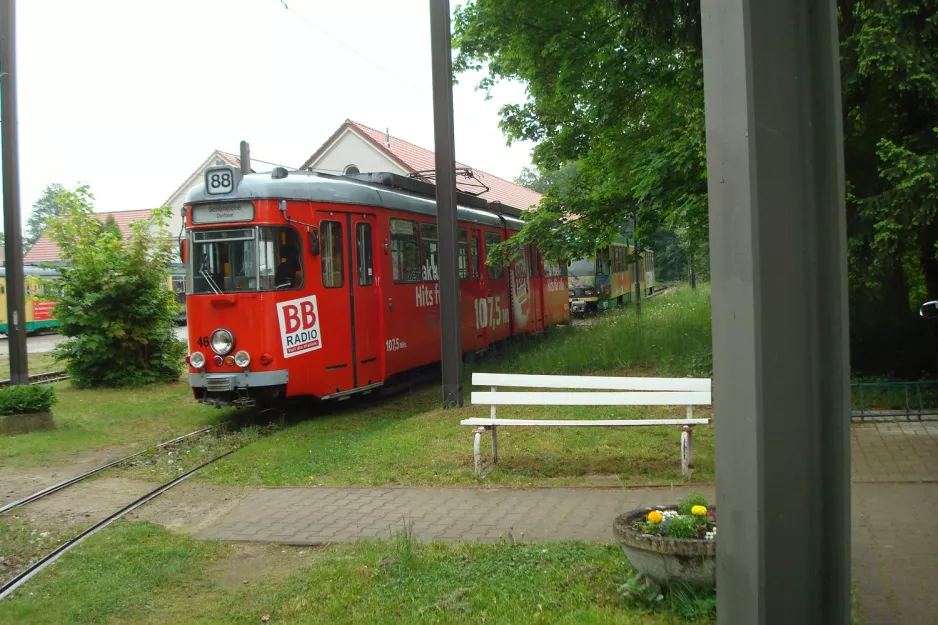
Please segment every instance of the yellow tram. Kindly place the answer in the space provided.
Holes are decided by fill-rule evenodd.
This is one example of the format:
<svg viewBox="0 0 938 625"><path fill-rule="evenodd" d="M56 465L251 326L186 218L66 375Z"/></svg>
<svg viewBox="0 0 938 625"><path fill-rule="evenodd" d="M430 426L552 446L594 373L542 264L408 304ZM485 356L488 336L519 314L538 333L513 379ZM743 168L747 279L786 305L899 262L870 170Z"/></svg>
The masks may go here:
<svg viewBox="0 0 938 625"><path fill-rule="evenodd" d="M26 297L25 314L25 325L27 333L33 333L46 329L58 328L59 323L54 316L54 304L43 297L47 290L60 276L58 270L31 266L24 266L24 276ZM175 292L181 308L178 320L181 324L186 322L185 298L185 268L181 266L172 268L167 279L167 288ZM8 334L6 267L0 267L0 334Z"/></svg>

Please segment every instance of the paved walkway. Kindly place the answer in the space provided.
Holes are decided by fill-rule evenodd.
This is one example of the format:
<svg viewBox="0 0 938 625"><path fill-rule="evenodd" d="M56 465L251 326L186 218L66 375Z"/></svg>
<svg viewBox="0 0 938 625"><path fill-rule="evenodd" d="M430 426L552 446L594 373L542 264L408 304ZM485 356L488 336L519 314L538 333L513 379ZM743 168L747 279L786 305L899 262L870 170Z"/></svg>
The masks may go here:
<svg viewBox="0 0 938 625"><path fill-rule="evenodd" d="M358 538L385 538L409 525L420 540L496 542L502 536L533 541L564 540L613 541L611 523L616 514L642 506L670 503L692 490L688 488L648 490L555 488L517 490L509 489L435 488L299 488L260 489L251 494L231 513L200 533L200 537L237 541L275 542L306 545L349 541ZM712 488L695 489L711 497L715 496Z"/></svg>
<svg viewBox="0 0 938 625"><path fill-rule="evenodd" d="M493 542L512 534L516 539L613 541L611 522L616 514L636 507L672 502L694 489L714 498L712 487L661 489L549 488L536 489L408 488L341 488L301 487L260 489L247 496L235 509L197 534L203 538L295 544L318 544L368 538L385 538L409 525L420 540ZM861 616L864 624L938 624L938 423L861 424L852 428L853 494L853 576L858 588Z"/></svg>

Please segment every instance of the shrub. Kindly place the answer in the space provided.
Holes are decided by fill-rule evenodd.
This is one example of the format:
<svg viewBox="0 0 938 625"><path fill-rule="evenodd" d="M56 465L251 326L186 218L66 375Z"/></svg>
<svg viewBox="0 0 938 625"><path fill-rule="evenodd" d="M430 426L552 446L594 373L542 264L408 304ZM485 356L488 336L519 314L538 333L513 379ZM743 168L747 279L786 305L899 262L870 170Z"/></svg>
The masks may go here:
<svg viewBox="0 0 938 625"><path fill-rule="evenodd" d="M58 401L54 389L51 385L18 385L0 389L0 415L23 414L27 413L46 412Z"/></svg>
<svg viewBox="0 0 938 625"><path fill-rule="evenodd" d="M60 193L57 200L63 208L62 217L50 224L49 232L67 266L61 269L61 278L48 298L55 304L55 315L60 324L60 332L69 338L56 348L57 357L63 360L74 384L80 387L124 387L177 380L181 372L186 345L176 338L173 326L179 309L174 294L167 287L168 269L173 257L172 238L166 226L170 213L170 208L156 209L150 222L139 221L131 224L132 235L126 242L115 225L102 224L92 211L93 197L85 185L73 190Z"/></svg>

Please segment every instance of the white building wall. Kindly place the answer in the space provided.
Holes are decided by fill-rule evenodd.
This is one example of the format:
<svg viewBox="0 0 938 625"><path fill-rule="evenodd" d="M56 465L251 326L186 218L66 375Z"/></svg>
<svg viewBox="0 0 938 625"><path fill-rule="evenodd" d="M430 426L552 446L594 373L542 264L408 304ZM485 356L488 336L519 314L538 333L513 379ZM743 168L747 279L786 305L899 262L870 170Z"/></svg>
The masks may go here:
<svg viewBox="0 0 938 625"><path fill-rule="evenodd" d="M351 131L347 131L311 166L315 170L330 173L344 173L348 165L355 165L361 173L372 172L390 172L400 174L409 173L374 146Z"/></svg>

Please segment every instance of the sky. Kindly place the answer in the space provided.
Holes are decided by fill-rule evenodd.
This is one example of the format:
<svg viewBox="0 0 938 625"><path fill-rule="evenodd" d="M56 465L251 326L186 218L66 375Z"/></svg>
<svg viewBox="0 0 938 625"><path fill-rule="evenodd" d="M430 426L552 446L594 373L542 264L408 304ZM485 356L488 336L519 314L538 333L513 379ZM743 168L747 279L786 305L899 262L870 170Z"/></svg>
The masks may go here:
<svg viewBox="0 0 938 625"><path fill-rule="evenodd" d="M240 140L249 141L253 157L297 168L348 118L433 150L434 145L428 0L347 0L161 0L154 2L123 0L17 0L17 57L21 210L25 218L47 183L89 183L99 212L152 208L161 205L216 148L237 154ZM531 143L509 145L497 125L502 104L525 101L524 86L513 82L497 86L490 101L476 87L480 74L460 76L454 91L456 160L511 180L530 162Z"/></svg>

